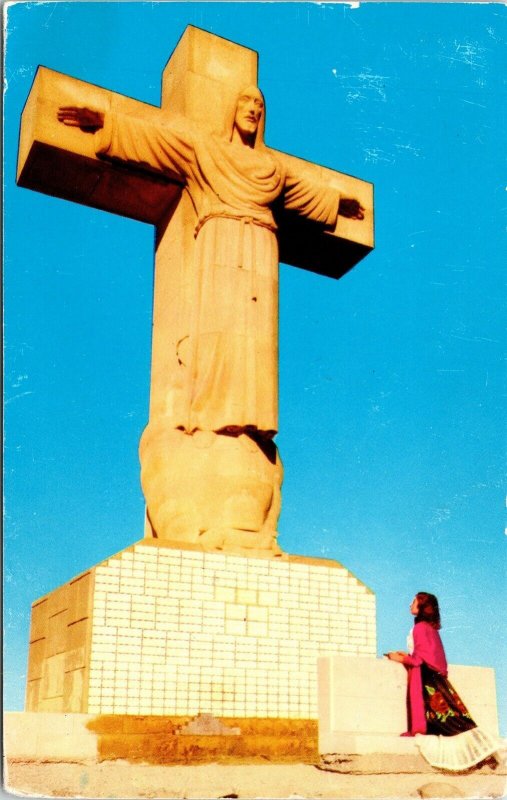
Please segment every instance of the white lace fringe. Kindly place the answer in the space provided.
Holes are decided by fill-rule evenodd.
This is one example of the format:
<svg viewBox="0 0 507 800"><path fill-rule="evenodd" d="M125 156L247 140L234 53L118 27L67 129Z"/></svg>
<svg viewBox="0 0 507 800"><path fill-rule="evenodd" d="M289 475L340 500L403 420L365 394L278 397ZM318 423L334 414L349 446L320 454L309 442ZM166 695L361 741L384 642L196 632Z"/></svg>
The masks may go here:
<svg viewBox="0 0 507 800"><path fill-rule="evenodd" d="M469 769L493 755L499 763L504 762L507 754L507 742L482 730L478 726L455 736L416 735L416 743L423 757L434 767L451 771L463 771Z"/></svg>

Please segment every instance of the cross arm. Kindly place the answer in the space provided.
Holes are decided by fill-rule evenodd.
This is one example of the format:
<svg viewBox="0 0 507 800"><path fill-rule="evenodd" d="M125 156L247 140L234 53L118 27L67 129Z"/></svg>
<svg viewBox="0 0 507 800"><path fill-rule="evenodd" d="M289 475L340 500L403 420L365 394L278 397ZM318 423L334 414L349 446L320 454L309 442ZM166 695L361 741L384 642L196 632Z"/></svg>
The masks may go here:
<svg viewBox="0 0 507 800"><path fill-rule="evenodd" d="M374 248L373 184L317 164L277 151L276 155L290 172L303 178L308 186L314 186L317 193L321 187L332 194L336 191L337 205L340 197L356 198L364 209L364 220L357 220L338 215L333 229L323 229L322 225L294 211L282 203L278 205L275 215L279 230L280 260L287 264L296 266L331 277L339 278L354 266Z"/></svg>
<svg viewBox="0 0 507 800"><path fill-rule="evenodd" d="M94 136L58 122L56 114L60 106L73 105L112 110L147 119L160 120L163 112L158 108L43 67L39 67L22 114L18 160L18 185L51 195L153 224L159 224L180 194L181 186L178 178L154 173L128 165L114 163L96 157Z"/></svg>
<svg viewBox="0 0 507 800"><path fill-rule="evenodd" d="M163 123L170 115L160 109L40 66L22 115L18 161L18 182L20 186L157 225L167 219L181 191L181 182L177 177L126 164L98 158L95 153L95 137L76 128L63 125L56 120L59 106L75 105L119 112L150 121ZM339 216L334 230L324 230L321 225L284 207L283 200L274 210L279 229L280 261L338 279L373 249L373 184L277 151L276 155L293 174L304 176L308 184L329 187L340 195L358 199L365 210L365 219L360 221Z"/></svg>

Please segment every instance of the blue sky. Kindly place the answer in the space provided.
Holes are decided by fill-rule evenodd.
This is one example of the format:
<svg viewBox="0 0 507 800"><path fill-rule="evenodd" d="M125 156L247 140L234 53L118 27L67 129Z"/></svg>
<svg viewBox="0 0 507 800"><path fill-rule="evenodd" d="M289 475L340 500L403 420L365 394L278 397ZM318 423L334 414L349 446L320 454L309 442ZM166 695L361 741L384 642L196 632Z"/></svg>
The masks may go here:
<svg viewBox="0 0 507 800"><path fill-rule="evenodd" d="M259 82L268 102L267 144L375 183L377 249L339 282L282 265L280 300L280 432L277 439L285 469L280 541L287 551L338 559L376 592L378 602L378 652L403 647L411 621L407 606L418 589L435 592L441 600L444 642L450 662L495 666L500 700L507 707L506 647L502 645L506 607L505 506L505 245L500 214L504 207L505 97L506 7L496 4L364 4L357 8L334 4L264 3L17 3L8 9L5 114L5 567L5 709L23 708L30 604L34 599L142 537L144 505L139 483L138 440L147 420L154 232L150 226L15 187L15 164L20 115L38 63L158 106L161 71L186 25L195 24L260 52Z"/></svg>

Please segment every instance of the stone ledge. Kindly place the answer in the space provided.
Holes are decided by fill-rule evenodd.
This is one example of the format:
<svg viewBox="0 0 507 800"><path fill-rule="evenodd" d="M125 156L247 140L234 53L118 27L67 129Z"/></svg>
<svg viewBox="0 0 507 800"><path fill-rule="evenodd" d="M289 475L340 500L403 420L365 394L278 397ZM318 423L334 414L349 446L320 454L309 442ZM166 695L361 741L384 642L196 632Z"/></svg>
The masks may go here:
<svg viewBox="0 0 507 800"><path fill-rule="evenodd" d="M494 767L488 763L460 773L452 772L446 773L442 770L435 769L420 755L413 744L414 752L395 752L392 742L388 741L388 737L383 737L385 742L380 741L382 737L378 737L377 746L379 751L366 753L361 755L341 753L323 755L317 767L319 770L343 774L364 775L399 774L447 774L451 776L471 774L503 776L507 776L507 765L498 765Z"/></svg>
<svg viewBox="0 0 507 800"><path fill-rule="evenodd" d="M79 762L98 759L97 736L86 727L90 717L85 714L38 712L6 712L4 716L4 757L21 761L29 761L34 760Z"/></svg>
<svg viewBox="0 0 507 800"><path fill-rule="evenodd" d="M319 750L320 754L335 753L347 753L359 756L378 753L408 755L417 753L414 738L398 736L407 727L406 692L406 671L397 664L386 659L366 657L345 657L339 655L319 658ZM493 735L498 735L498 722L494 671L490 668L458 665L449 665L449 677L477 724Z"/></svg>
<svg viewBox="0 0 507 800"><path fill-rule="evenodd" d="M220 718L220 723L232 728L240 728L241 734L233 736L192 734L183 736L177 731L193 719L189 716L173 717L114 715L97 716L77 714L37 713L21 712L5 714L5 755L11 762L64 762L68 763L103 762L121 759L133 763L153 765L215 763L316 763L318 759L318 726L315 720L237 718Z"/></svg>

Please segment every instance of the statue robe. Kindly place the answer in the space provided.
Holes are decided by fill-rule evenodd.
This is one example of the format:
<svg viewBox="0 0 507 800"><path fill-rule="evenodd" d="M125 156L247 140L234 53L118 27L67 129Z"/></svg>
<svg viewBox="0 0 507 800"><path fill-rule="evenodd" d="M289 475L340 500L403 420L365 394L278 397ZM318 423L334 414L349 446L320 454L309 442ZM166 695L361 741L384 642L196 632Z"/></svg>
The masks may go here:
<svg viewBox="0 0 507 800"><path fill-rule="evenodd" d="M185 365L187 369L187 401L172 424L190 433L198 429L236 433L251 432L266 438L273 437L278 428L278 246L272 208L274 202L282 196L284 206L328 227L335 227L340 197L335 189L313 184L303 176L293 174L292 162L262 145L252 148L216 135L201 133L184 118L172 120L163 126L125 115L107 112L102 129L95 134L97 155L132 163L182 179L196 212L194 275L194 296Z"/></svg>

